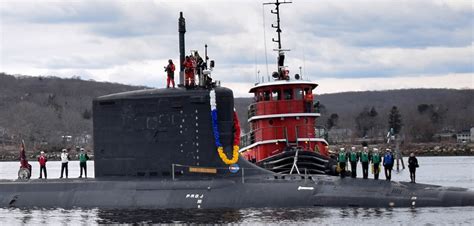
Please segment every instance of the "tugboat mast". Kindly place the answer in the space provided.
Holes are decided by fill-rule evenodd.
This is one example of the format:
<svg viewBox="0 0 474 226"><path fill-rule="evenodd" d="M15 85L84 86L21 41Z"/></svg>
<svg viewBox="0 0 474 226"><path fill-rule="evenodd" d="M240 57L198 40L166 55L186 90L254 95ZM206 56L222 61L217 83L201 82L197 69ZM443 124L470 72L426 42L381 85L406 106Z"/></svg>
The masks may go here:
<svg viewBox="0 0 474 226"><path fill-rule="evenodd" d="M278 44L278 49L274 49L274 51L278 51L278 59L277 57L278 65L278 72L274 72L272 75L275 79L280 80L287 80L288 78L289 77L285 75L284 70L284 60L285 58L284 51L289 51L289 49L282 49L281 40L281 33L282 31L280 25L280 9L279 11L280 4L288 4L293 2L279 2L279 0L276 0L276 2L267 3L263 3L263 5L267 5L272 4L276 6L275 10L271 10L271 14L276 14L277 18L277 23L276 25L272 24L272 28L276 28L277 35L277 39L273 38L272 39L273 42L277 42Z"/></svg>

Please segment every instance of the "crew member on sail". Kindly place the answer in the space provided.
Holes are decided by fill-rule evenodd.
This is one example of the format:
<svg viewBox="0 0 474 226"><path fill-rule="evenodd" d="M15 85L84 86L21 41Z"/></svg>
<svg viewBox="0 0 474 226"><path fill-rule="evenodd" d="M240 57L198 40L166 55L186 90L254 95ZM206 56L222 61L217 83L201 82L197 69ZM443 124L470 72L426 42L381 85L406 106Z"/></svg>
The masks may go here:
<svg viewBox="0 0 474 226"><path fill-rule="evenodd" d="M195 83L194 74L194 66L192 61L190 57L188 56L187 55L183 64L185 69L185 86L188 87L194 87Z"/></svg>
<svg viewBox="0 0 474 226"><path fill-rule="evenodd" d="M170 58L168 62L169 63L165 68L165 72L167 72L167 88L171 87L170 86L170 82L172 83L172 87L175 88L174 76L175 66Z"/></svg>

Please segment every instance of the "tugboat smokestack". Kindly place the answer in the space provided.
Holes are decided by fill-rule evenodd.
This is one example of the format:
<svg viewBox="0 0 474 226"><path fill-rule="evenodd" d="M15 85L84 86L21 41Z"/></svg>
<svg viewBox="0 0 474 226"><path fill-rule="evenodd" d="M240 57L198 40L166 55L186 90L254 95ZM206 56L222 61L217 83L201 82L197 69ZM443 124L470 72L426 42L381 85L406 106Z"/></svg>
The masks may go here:
<svg viewBox="0 0 474 226"><path fill-rule="evenodd" d="M180 12L180 16L178 21L179 41L180 61L180 68L179 81L179 85L183 85L184 83L184 68L183 63L185 59L185 36L186 28L185 19L183 16L183 12Z"/></svg>

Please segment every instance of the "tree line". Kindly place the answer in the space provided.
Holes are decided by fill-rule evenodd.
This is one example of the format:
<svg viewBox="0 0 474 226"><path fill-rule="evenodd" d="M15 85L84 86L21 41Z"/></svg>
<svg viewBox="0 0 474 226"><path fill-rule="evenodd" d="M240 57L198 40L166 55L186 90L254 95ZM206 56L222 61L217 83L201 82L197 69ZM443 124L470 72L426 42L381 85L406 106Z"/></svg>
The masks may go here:
<svg viewBox="0 0 474 226"><path fill-rule="evenodd" d="M434 135L445 130L457 131L474 126L474 93L473 89L465 90L441 89L410 89L400 90L355 92L316 95L315 99L320 103L318 109L322 116L317 119L317 126L323 127L328 130L351 129L353 138L362 137L380 137L385 136L390 127L394 127L395 132L404 136L408 142L429 142L434 141ZM59 149L65 142L69 145L92 145L92 100L96 97L113 93L129 91L147 88L113 83L89 81L83 80L77 77L67 79L47 76L40 77L16 76L0 73L0 147L23 139L30 144L37 146L46 145L55 146ZM247 109L253 98L236 98L234 104L239 116L241 126L245 132L249 131L247 120Z"/></svg>

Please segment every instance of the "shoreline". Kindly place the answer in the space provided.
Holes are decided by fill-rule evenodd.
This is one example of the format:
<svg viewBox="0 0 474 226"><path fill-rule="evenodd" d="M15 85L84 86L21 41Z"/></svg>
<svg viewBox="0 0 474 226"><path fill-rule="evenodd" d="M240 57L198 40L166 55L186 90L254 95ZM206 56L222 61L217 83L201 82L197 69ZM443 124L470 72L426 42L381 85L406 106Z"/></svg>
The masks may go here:
<svg viewBox="0 0 474 226"><path fill-rule="evenodd" d="M413 143L407 144L400 145L403 157L408 157L410 153L414 153L417 156L467 156L474 156L474 143L468 143L464 144L460 143ZM0 147L0 162L9 161L19 161L19 151L17 146L12 146L6 150ZM337 144L328 146L332 153L336 153L342 146L348 150L353 146L359 149L361 148L361 144ZM50 161L60 160L61 151L50 152L46 151L46 156ZM28 161L32 162L37 161L39 154L28 151L26 153ZM386 148L392 148L384 144L368 144L369 150L375 147L379 148L383 153ZM72 158L69 160L78 160L78 153L75 151L70 151L68 155ZM94 158L94 151L88 151L88 155L92 161Z"/></svg>

